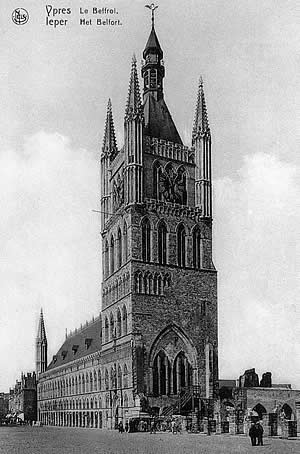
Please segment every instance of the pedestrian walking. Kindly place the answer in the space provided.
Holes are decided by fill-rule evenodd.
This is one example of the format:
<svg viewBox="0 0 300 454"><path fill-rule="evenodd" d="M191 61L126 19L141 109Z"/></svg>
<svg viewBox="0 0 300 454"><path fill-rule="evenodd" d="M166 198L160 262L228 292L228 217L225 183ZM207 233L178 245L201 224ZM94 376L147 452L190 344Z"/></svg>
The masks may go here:
<svg viewBox="0 0 300 454"><path fill-rule="evenodd" d="M126 421L125 426L125 432L127 432L128 434L129 430L129 426L128 421Z"/></svg>
<svg viewBox="0 0 300 454"><path fill-rule="evenodd" d="M153 432L154 434L156 433L155 422L156 421L152 420L150 426L150 431L151 435Z"/></svg>
<svg viewBox="0 0 300 454"><path fill-rule="evenodd" d="M262 425L258 422L257 421L256 426L257 439L258 443L256 443L260 446L263 446L263 433L264 431Z"/></svg>
<svg viewBox="0 0 300 454"><path fill-rule="evenodd" d="M256 427L254 423L251 423L251 426L249 430L249 438L250 436L252 446L256 446L257 442L257 431Z"/></svg>
<svg viewBox="0 0 300 454"><path fill-rule="evenodd" d="M122 421L120 421L118 427L119 433L123 433L124 431L124 429Z"/></svg>
<svg viewBox="0 0 300 454"><path fill-rule="evenodd" d="M171 425L171 429L173 434L177 433L176 432L176 425L175 420L172 420Z"/></svg>

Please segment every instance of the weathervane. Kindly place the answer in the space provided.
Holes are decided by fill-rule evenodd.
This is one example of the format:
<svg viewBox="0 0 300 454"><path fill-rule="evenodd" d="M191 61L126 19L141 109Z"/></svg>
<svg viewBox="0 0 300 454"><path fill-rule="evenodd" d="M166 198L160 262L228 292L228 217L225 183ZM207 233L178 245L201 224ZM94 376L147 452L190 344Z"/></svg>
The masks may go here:
<svg viewBox="0 0 300 454"><path fill-rule="evenodd" d="M146 5L144 6L151 10L152 18L152 27L154 27L154 12L158 7L158 5L155 6L154 3L149 4L151 5Z"/></svg>

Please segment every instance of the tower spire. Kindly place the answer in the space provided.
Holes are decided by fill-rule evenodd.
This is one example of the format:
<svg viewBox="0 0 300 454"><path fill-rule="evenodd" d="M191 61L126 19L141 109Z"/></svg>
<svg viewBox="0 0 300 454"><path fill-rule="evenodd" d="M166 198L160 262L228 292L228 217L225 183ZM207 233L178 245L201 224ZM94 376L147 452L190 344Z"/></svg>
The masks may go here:
<svg viewBox="0 0 300 454"><path fill-rule="evenodd" d="M201 75L199 79L199 83L197 99L194 122L192 134L192 143L196 142L195 141L197 136L206 133L210 133L209 123L208 120L206 104L203 86L203 80Z"/></svg>
<svg viewBox="0 0 300 454"><path fill-rule="evenodd" d="M47 367L47 340L46 333L42 308L41 308L39 321L37 334L36 341L36 372L37 376L45 371Z"/></svg>
<svg viewBox="0 0 300 454"><path fill-rule="evenodd" d="M116 154L117 150L117 145L116 141L114 124L113 120L112 107L111 99L109 97L107 108L107 113L106 120L104 137L102 150L103 154L106 154L112 157Z"/></svg>
<svg viewBox="0 0 300 454"><path fill-rule="evenodd" d="M132 115L142 115L142 106L140 92L138 77L137 70L136 56L133 54L132 63L130 77L128 95L125 113L125 119L128 119Z"/></svg>

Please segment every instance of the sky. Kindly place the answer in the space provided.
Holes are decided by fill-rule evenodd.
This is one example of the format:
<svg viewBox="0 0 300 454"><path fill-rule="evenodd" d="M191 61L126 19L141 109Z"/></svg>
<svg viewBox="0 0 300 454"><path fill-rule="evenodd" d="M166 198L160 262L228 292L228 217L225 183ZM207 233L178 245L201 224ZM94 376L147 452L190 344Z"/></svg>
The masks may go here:
<svg viewBox="0 0 300 454"><path fill-rule="evenodd" d="M87 0L57 0L53 3L33 0L4 0L0 20L0 92L2 107L0 114L0 283L1 292L0 343L0 392L6 392L23 373L35 369L35 343L40 307L44 309L49 359L55 354L68 332L100 313L101 304L101 244L99 215L92 211L99 209L100 184L99 165L107 102L111 96L118 144L123 144L123 122L132 55L136 53L138 64L150 31L150 15L143 0L119 0L102 2ZM300 223L299 142L296 101L299 92L298 57L299 28L296 19L297 1L260 0L196 1L157 0L156 29L163 52L166 70L165 99L185 145L190 145L199 76L203 76L213 143L214 207L214 262L218 272L219 333L219 360L220 378L236 378L249 368L255 367L258 374L271 370L274 383L290 383L300 390L300 278L299 227ZM121 26L79 25L79 7L89 8L108 6L117 8ZM46 26L46 6L72 8L72 15L60 15L58 19L68 19L67 27ZM13 9L20 6L28 10L30 17L26 25L15 25L11 19Z"/></svg>

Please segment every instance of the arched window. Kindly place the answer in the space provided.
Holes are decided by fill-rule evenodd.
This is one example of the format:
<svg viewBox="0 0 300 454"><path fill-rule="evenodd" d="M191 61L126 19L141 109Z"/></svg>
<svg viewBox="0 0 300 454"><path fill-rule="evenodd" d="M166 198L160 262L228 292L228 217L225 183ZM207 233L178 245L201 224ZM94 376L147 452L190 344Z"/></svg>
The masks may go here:
<svg viewBox="0 0 300 454"><path fill-rule="evenodd" d="M90 392L92 392L94 390L93 385L93 375L91 371L90 374Z"/></svg>
<svg viewBox="0 0 300 454"><path fill-rule="evenodd" d="M160 190L160 183L161 175L162 171L160 163L156 161L153 166L153 198L159 200L163 199L162 198L162 194Z"/></svg>
<svg viewBox="0 0 300 454"><path fill-rule="evenodd" d="M128 407L128 397L126 393L124 393L124 402L123 406L126 407Z"/></svg>
<svg viewBox="0 0 300 454"><path fill-rule="evenodd" d="M193 265L195 269L200 269L201 267L201 244L200 229L197 227L196 227L193 232Z"/></svg>
<svg viewBox="0 0 300 454"><path fill-rule="evenodd" d="M124 222L123 235L123 240L124 246L123 244L124 252L124 262L127 262L128 256L128 239L127 226L126 222Z"/></svg>
<svg viewBox="0 0 300 454"><path fill-rule="evenodd" d="M119 308L118 307L117 314L117 337L120 337L122 334L122 321L121 312Z"/></svg>
<svg viewBox="0 0 300 454"><path fill-rule="evenodd" d="M98 390L100 391L102 387L101 374L100 368L98 371Z"/></svg>
<svg viewBox="0 0 300 454"><path fill-rule="evenodd" d="M110 273L112 274L114 272L115 268L115 253L114 242L114 238L112 234L111 238L110 247Z"/></svg>
<svg viewBox="0 0 300 454"><path fill-rule="evenodd" d="M122 237L121 230L119 227L118 232L118 237L117 235L118 241L118 267L119 269L122 265Z"/></svg>
<svg viewBox="0 0 300 454"><path fill-rule="evenodd" d="M171 383L171 367L170 362L166 354L161 350L157 355L154 361L153 376L153 391L154 395L167 395L170 393Z"/></svg>
<svg viewBox="0 0 300 454"><path fill-rule="evenodd" d="M118 367L118 388L122 388L122 370L120 364Z"/></svg>
<svg viewBox="0 0 300 454"><path fill-rule="evenodd" d="M167 230L166 226L164 222L160 222L158 228L158 260L159 264L166 264L167 262Z"/></svg>
<svg viewBox="0 0 300 454"><path fill-rule="evenodd" d="M104 277L107 277L109 274L109 248L107 238L105 242L104 253Z"/></svg>
<svg viewBox="0 0 300 454"><path fill-rule="evenodd" d="M111 383L111 388L113 389L117 388L117 380L116 371L116 367L111 367L110 373Z"/></svg>
<svg viewBox="0 0 300 454"><path fill-rule="evenodd" d="M177 172L177 184L178 198L178 202L182 205L186 205L187 203L187 198L186 179L186 172L184 168L185 167L180 167Z"/></svg>
<svg viewBox="0 0 300 454"><path fill-rule="evenodd" d="M148 219L144 219L142 223L142 260L147 262L150 261L151 254L150 251L151 243L150 239L151 231L150 223Z"/></svg>
<svg viewBox="0 0 300 454"><path fill-rule="evenodd" d="M192 385L192 367L187 358L184 352L180 352L177 356L174 362L173 371L173 390L174 394L179 393L181 389Z"/></svg>
<svg viewBox="0 0 300 454"><path fill-rule="evenodd" d="M124 388L127 388L128 386L128 370L126 364L124 366Z"/></svg>
<svg viewBox="0 0 300 454"><path fill-rule="evenodd" d="M108 319L109 318L105 317L105 332L104 334L105 342L108 342L109 338L109 324Z"/></svg>
<svg viewBox="0 0 300 454"><path fill-rule="evenodd" d="M114 328L115 328L114 323L114 318L113 313L111 313L110 318L110 340L111 340L115 337Z"/></svg>
<svg viewBox="0 0 300 454"><path fill-rule="evenodd" d="M183 267L185 267L185 262L186 262L185 258L186 254L186 238L185 229L183 225L182 224L178 226L177 235L177 262L178 266Z"/></svg>
<svg viewBox="0 0 300 454"><path fill-rule="evenodd" d="M123 330L122 328L123 335L126 335L127 333L127 310L125 305L124 305L122 310L123 314L122 313L123 317Z"/></svg>
<svg viewBox="0 0 300 454"><path fill-rule="evenodd" d="M109 388L109 376L108 371L109 370L105 369L105 390L108 390Z"/></svg>

